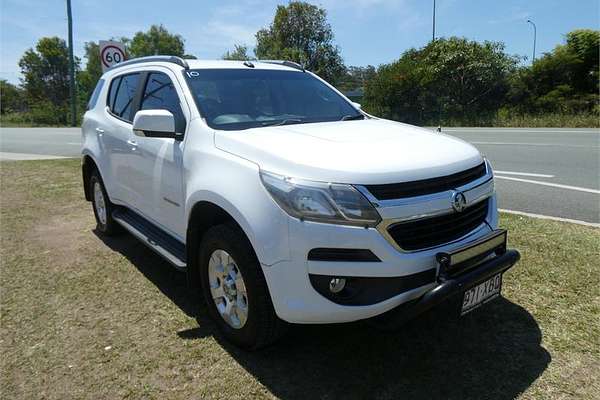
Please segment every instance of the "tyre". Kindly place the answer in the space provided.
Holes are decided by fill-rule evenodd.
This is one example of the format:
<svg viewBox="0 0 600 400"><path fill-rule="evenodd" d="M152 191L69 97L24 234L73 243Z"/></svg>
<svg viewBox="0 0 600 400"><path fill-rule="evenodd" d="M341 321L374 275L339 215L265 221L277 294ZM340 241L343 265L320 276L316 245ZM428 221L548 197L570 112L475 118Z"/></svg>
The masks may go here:
<svg viewBox="0 0 600 400"><path fill-rule="evenodd" d="M201 283L209 313L226 339L239 346L248 349L258 349L274 342L283 334L286 324L276 316L261 267L249 242L241 230L233 224L225 224L210 228L203 237L199 253L199 263Z"/></svg>
<svg viewBox="0 0 600 400"><path fill-rule="evenodd" d="M97 170L94 170L91 175L89 183L90 186L89 191L92 197L92 206L97 224L97 230L106 236L110 236L120 232L120 227L117 222L113 220L112 213L114 206L109 199L102 180Z"/></svg>

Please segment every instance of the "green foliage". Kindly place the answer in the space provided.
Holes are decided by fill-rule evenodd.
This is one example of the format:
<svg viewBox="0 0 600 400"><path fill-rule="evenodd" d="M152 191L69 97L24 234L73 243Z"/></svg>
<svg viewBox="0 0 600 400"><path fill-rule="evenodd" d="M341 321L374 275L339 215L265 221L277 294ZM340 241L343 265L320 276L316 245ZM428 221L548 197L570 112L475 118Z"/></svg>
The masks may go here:
<svg viewBox="0 0 600 400"><path fill-rule="evenodd" d="M439 39L420 49L411 49L404 53L400 59L393 63L381 66L374 77L366 83L364 105L367 110L381 116L419 124L436 121L442 118L458 118L467 121L479 118L483 115L490 115L496 112L502 104L504 96L508 89L509 77L518 62L518 58L504 54L504 45L496 42L487 42L480 43L462 38L453 37L448 39Z"/></svg>
<svg viewBox="0 0 600 400"><path fill-rule="evenodd" d="M246 60L250 60L252 59L248 54L248 46L244 45L236 44L233 51L227 51L222 57L223 60L238 60L242 61Z"/></svg>
<svg viewBox="0 0 600 400"><path fill-rule="evenodd" d="M323 78L333 83L342 76L345 70L339 49L333 42L333 33L330 25L327 21L325 10L314 5L299 1L292 1L286 6L278 6L274 19L268 28L263 28L256 33L257 44L255 52L258 59L279 59L295 61L303 65Z"/></svg>
<svg viewBox="0 0 600 400"><path fill-rule="evenodd" d="M100 60L99 48L99 44L95 42L85 42L85 57L87 61L86 68L77 75L78 85L78 94L79 110L85 110L87 102L102 74L102 68Z"/></svg>
<svg viewBox="0 0 600 400"><path fill-rule="evenodd" d="M545 54L530 67L521 68L512 79L511 89L506 101L515 109L524 113L568 113L572 114L594 112L598 107L598 83L599 60L598 53L600 46L600 31L580 29L571 32L566 35L566 44L557 46L553 51Z"/></svg>
<svg viewBox="0 0 600 400"><path fill-rule="evenodd" d="M69 110L68 103L58 105L46 100L42 100L30 105L29 113L29 118L37 124L46 125L65 125L69 115Z"/></svg>
<svg viewBox="0 0 600 400"><path fill-rule="evenodd" d="M598 92L599 79L600 30L580 29L571 32L566 35L566 46L569 52L575 55L580 62L579 67L576 71L574 82L575 87L581 91L592 92Z"/></svg>
<svg viewBox="0 0 600 400"><path fill-rule="evenodd" d="M377 71L375 67L371 65L367 65L369 66L363 67L351 66L347 67L345 72L341 78L338 81L336 85L337 88L342 91L348 91L353 90L364 87L366 82L372 79L376 75Z"/></svg>
<svg viewBox="0 0 600 400"><path fill-rule="evenodd" d="M137 32L131 40L126 42L127 52L130 58L155 55L170 55L184 57L185 53L184 48L184 40L179 34L172 34L162 25L152 25L147 32Z"/></svg>
<svg viewBox="0 0 600 400"><path fill-rule="evenodd" d="M13 112L23 111L24 107L24 97L23 90L16 86L10 83L3 79L0 79L0 114L15 113Z"/></svg>
<svg viewBox="0 0 600 400"><path fill-rule="evenodd" d="M35 49L28 49L19 62L23 76L22 83L26 101L32 113L38 116L44 121L55 120L61 123L67 124L67 107L69 103L69 74L68 49L65 41L57 37L46 37L39 40ZM75 71L79 71L79 60L75 59ZM42 112L42 107L46 110Z"/></svg>

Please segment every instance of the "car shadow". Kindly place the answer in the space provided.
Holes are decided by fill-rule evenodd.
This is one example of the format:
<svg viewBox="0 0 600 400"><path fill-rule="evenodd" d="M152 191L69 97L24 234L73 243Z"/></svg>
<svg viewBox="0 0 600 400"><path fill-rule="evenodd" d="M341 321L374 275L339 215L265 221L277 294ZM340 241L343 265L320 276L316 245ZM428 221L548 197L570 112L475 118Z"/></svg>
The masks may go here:
<svg viewBox="0 0 600 400"><path fill-rule="evenodd" d="M214 324L209 321L206 310L199 306L199 296L188 289L185 275L172 269L169 264L130 235L124 235L114 239L97 235L107 246L125 256L140 272L185 313L200 320L199 327L176 333L183 340L195 340L212 335L230 355L274 395L283 399L391 398L426 399L485 399L513 399L528 388L543 372L551 361L551 356L541 345L542 336L538 324L528 311L504 298L500 298L462 318L456 318L456 311L449 305L425 314L392 333L379 331L364 322L326 325L294 325L282 339L272 346L257 352L248 352L232 346L219 335Z"/></svg>

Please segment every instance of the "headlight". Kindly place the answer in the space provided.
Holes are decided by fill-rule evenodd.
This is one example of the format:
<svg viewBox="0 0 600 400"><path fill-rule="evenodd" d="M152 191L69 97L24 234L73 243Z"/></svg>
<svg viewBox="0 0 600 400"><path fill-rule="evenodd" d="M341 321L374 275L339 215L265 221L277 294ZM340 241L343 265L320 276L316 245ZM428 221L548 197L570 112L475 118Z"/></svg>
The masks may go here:
<svg viewBox="0 0 600 400"><path fill-rule="evenodd" d="M380 216L370 202L359 192L353 186L344 184L334 184L293 179L261 171L260 176L264 186L279 206L291 216L304 220L338 224L372 227L378 224L380 220Z"/></svg>

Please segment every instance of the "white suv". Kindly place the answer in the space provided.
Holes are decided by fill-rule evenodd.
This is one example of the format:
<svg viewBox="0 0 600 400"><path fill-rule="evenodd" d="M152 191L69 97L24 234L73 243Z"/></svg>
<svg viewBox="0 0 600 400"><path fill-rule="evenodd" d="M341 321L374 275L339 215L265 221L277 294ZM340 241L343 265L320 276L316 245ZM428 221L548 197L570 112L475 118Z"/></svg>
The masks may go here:
<svg viewBox="0 0 600 400"><path fill-rule="evenodd" d="M86 199L92 201L99 232L109 235L123 227L187 275L190 286L203 291L212 317L228 339L245 348L258 348L276 340L287 323L337 323L374 318L381 323L395 325L440 303L460 298L459 312L463 314L499 295L502 274L518 260L519 252L506 249L506 232L499 229L492 168L474 147L456 138L420 128L370 116L326 82L294 63L285 61L198 61L162 56L129 60L104 73L92 96L83 124L83 178Z"/></svg>

